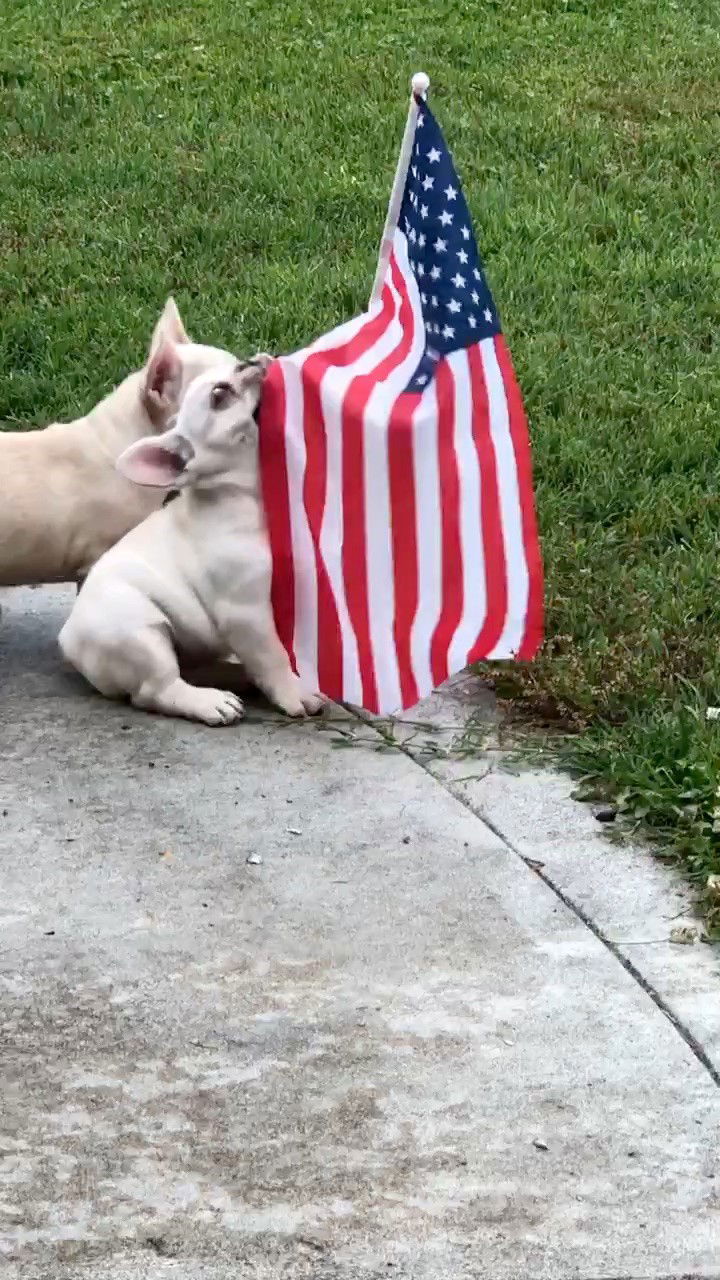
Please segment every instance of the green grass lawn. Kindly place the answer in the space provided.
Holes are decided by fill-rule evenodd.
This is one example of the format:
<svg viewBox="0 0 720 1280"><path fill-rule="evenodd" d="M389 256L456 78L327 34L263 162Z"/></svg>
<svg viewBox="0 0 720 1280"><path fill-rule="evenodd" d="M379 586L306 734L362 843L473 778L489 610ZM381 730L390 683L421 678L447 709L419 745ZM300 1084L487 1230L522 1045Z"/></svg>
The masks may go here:
<svg viewBox="0 0 720 1280"><path fill-rule="evenodd" d="M268 0L12 0L0 32L0 417L25 425L75 415L142 359L154 318L171 289L195 337L239 349L292 350L362 307L367 299L405 112L409 75L422 67L433 77L433 100L463 176L530 414L547 578L547 643L541 661L511 680L516 696L578 728L566 758L610 788L682 858L699 882L720 869L720 834L714 830L720 725L705 720L705 705L720 703L719 491L720 321L720 8L715 0L441 0L289 2Z"/></svg>

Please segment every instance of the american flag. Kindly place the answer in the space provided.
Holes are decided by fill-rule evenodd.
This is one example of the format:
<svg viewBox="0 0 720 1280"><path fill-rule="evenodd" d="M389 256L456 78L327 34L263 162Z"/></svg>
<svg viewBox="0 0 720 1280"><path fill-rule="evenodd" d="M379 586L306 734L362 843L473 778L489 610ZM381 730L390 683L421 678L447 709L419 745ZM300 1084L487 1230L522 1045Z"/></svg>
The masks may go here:
<svg viewBox="0 0 720 1280"><path fill-rule="evenodd" d="M260 414L261 473L273 564L272 603L278 632L299 675L331 697L384 715L411 706L454 673L478 659L532 659L542 640L543 585L534 509L529 441L522 401L476 244L466 200L442 133L423 96L414 94L369 310L295 354L277 359L267 376Z"/></svg>

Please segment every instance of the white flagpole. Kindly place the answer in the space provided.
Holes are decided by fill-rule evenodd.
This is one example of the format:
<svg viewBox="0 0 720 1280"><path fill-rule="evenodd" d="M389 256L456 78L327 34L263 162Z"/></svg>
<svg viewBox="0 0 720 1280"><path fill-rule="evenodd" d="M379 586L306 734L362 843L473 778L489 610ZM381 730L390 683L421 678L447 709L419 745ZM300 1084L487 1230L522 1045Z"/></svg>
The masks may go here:
<svg viewBox="0 0 720 1280"><path fill-rule="evenodd" d="M392 247L393 239L398 220L408 171L411 159L418 109L417 97L425 98L429 88L429 77L423 72L419 72L412 76L410 104L382 237L377 267L369 305L371 309L380 299Z"/></svg>

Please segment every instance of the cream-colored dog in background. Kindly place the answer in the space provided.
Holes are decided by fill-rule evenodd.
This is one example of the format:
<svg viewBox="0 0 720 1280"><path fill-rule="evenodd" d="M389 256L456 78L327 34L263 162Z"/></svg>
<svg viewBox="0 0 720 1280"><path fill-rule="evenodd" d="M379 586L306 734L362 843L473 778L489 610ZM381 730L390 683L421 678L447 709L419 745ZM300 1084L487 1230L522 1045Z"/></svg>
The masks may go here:
<svg viewBox="0 0 720 1280"><path fill-rule="evenodd" d="M136 443L118 459L118 468L136 484L179 490L179 496L131 531L92 567L59 638L63 654L105 697L129 697L135 707L216 725L234 723L244 714L241 700L229 691L192 685L180 676L179 657L187 663L232 657L239 661L250 679L282 710L292 716L317 713L325 700L296 677L275 628L271 604L271 558L259 488L257 423L254 416L270 356L257 356L251 362L220 366L194 380L183 398L176 423L165 434Z"/></svg>
<svg viewBox="0 0 720 1280"><path fill-rule="evenodd" d="M147 367L130 375L86 416L70 423L57 423L39 431L0 431L0 586L81 580L103 553L162 503L163 495L156 490L141 489L115 469L116 459L134 442L154 431L164 431L191 379L220 362L234 368L235 358L220 349L191 343L172 297L167 303L153 333Z"/></svg>

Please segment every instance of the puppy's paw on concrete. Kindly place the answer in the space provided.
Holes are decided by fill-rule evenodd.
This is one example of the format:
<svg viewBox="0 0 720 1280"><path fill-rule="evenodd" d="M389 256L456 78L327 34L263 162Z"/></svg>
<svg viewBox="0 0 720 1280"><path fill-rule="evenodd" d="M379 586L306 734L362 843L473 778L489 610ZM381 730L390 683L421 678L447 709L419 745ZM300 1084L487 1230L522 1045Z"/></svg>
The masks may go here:
<svg viewBox="0 0 720 1280"><path fill-rule="evenodd" d="M215 688L194 686L180 677L159 689L154 681L147 681L131 698L132 703L140 709L201 722L213 727L233 724L244 716L243 702L233 693Z"/></svg>
<svg viewBox="0 0 720 1280"><path fill-rule="evenodd" d="M310 692L303 689L300 694L304 710L307 715L313 716L319 714L327 703L327 700L324 695L318 692Z"/></svg>
<svg viewBox="0 0 720 1280"><path fill-rule="evenodd" d="M280 710L289 717L294 718L303 718L306 714L304 706L300 699L292 698L284 698L283 700L277 699L273 699Z"/></svg>
<svg viewBox="0 0 720 1280"><path fill-rule="evenodd" d="M287 715L294 718L317 714L326 701L321 694L308 690L296 676L293 681L282 689L273 692L273 699L281 710Z"/></svg>
<svg viewBox="0 0 720 1280"><path fill-rule="evenodd" d="M177 679L161 693L134 699L136 705L165 714L182 717L214 727L234 724L244 716L244 707L242 701L233 693L215 688L198 687L190 684L181 679Z"/></svg>
<svg viewBox="0 0 720 1280"><path fill-rule="evenodd" d="M198 696L195 709L195 718L212 727L234 724L244 717L244 706L241 700L231 692L210 688L197 689Z"/></svg>

